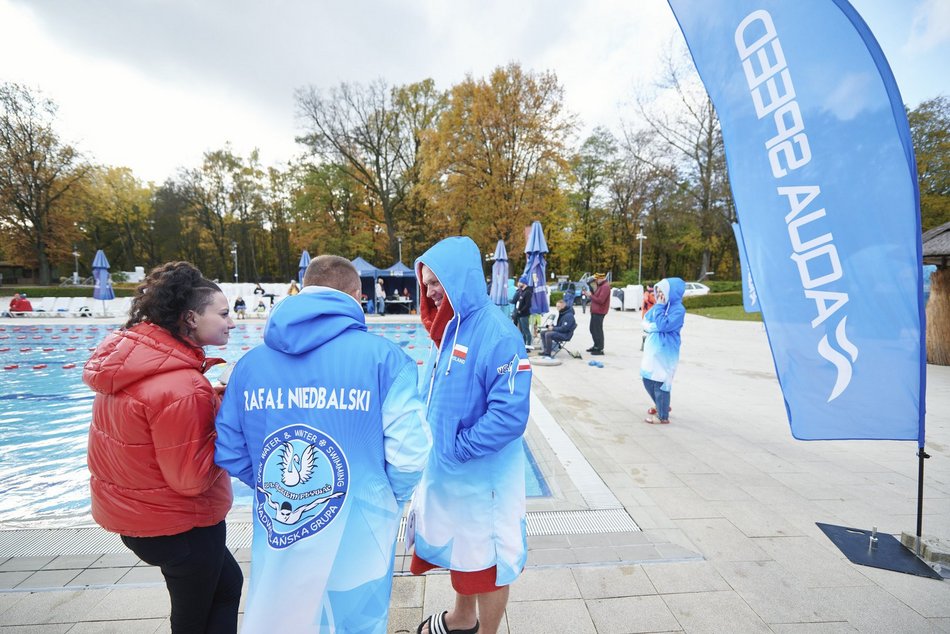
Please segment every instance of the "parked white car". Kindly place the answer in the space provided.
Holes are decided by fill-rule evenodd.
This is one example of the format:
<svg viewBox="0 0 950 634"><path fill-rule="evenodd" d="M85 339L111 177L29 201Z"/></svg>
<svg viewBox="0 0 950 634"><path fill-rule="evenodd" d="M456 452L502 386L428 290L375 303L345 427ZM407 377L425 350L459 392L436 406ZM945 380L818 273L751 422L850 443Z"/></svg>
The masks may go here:
<svg viewBox="0 0 950 634"><path fill-rule="evenodd" d="M685 282L685 289L683 295L685 297L701 295L705 295L710 292L710 288L702 283L696 282Z"/></svg>

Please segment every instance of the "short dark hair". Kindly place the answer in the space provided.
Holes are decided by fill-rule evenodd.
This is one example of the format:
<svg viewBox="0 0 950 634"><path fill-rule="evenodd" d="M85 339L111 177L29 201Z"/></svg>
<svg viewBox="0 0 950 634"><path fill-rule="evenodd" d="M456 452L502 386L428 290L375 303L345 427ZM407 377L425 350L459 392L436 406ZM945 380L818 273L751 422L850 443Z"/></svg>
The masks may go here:
<svg viewBox="0 0 950 634"><path fill-rule="evenodd" d="M311 261L306 270L303 279L303 286L323 286L335 289L348 294L360 291L361 285L359 273L353 264L344 257L333 255L319 255Z"/></svg>
<svg viewBox="0 0 950 634"><path fill-rule="evenodd" d="M164 264L154 268L137 288L132 301L129 318L124 327L129 328L143 321L147 321L166 329L177 338L182 339L185 332L184 319L189 310L201 314L207 305L211 303L215 293L222 292L218 285L203 277L200 271L188 262L179 261Z"/></svg>

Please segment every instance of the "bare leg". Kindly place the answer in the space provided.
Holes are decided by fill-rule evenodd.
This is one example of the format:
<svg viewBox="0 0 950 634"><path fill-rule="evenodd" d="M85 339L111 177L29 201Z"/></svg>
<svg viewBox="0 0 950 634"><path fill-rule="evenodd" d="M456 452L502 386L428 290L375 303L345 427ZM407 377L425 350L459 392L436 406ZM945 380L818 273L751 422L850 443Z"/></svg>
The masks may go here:
<svg viewBox="0 0 950 634"><path fill-rule="evenodd" d="M505 586L497 590L489 593L477 595L480 624L479 634L496 634L499 627L505 611L509 595L509 586Z"/></svg>

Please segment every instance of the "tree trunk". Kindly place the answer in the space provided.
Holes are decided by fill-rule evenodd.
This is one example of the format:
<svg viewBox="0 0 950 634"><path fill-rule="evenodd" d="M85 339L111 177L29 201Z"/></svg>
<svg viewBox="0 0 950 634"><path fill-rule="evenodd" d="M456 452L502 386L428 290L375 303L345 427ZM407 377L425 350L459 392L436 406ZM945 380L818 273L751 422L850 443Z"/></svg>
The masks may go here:
<svg viewBox="0 0 950 634"><path fill-rule="evenodd" d="M934 272L931 278L931 291L926 310L927 326L926 339L928 363L939 365L950 365L950 269L945 269Z"/></svg>

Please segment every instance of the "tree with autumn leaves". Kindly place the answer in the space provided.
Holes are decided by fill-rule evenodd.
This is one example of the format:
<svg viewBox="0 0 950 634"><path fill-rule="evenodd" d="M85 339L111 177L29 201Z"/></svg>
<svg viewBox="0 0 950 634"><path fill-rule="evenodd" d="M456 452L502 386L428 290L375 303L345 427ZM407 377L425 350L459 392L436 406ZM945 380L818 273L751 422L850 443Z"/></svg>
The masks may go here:
<svg viewBox="0 0 950 634"><path fill-rule="evenodd" d="M716 116L704 94L687 91L679 74L665 88L681 95L682 111L659 111L646 102L618 137L604 127L579 137L581 123L565 107L564 90L552 72L533 72L511 63L482 78L470 77L442 92L431 79L401 86L344 84L332 89L304 88L295 95L303 126L298 140L306 154L282 167L262 167L255 151L243 157L227 147L207 151L200 165L184 166L162 184L144 183L128 168L92 165L56 134L56 105L38 92L13 84L0 84L0 259L35 269L41 282L72 272L72 249L80 251L80 273L85 277L95 249L104 248L115 272L177 259L191 260L212 278L233 280L236 253L241 281L288 280L295 275L300 251L358 256L386 267L400 254L406 264L447 234L468 234L488 253L499 238L505 240L516 271L530 222L541 219L550 249L548 270L576 278L580 273L608 270L635 281L639 255L637 231L646 233L642 260L644 281L672 275L691 278L706 270L723 279L738 276L737 257L727 224L733 215ZM924 229L949 220L945 178L950 120L945 96L908 111L918 160Z"/></svg>

